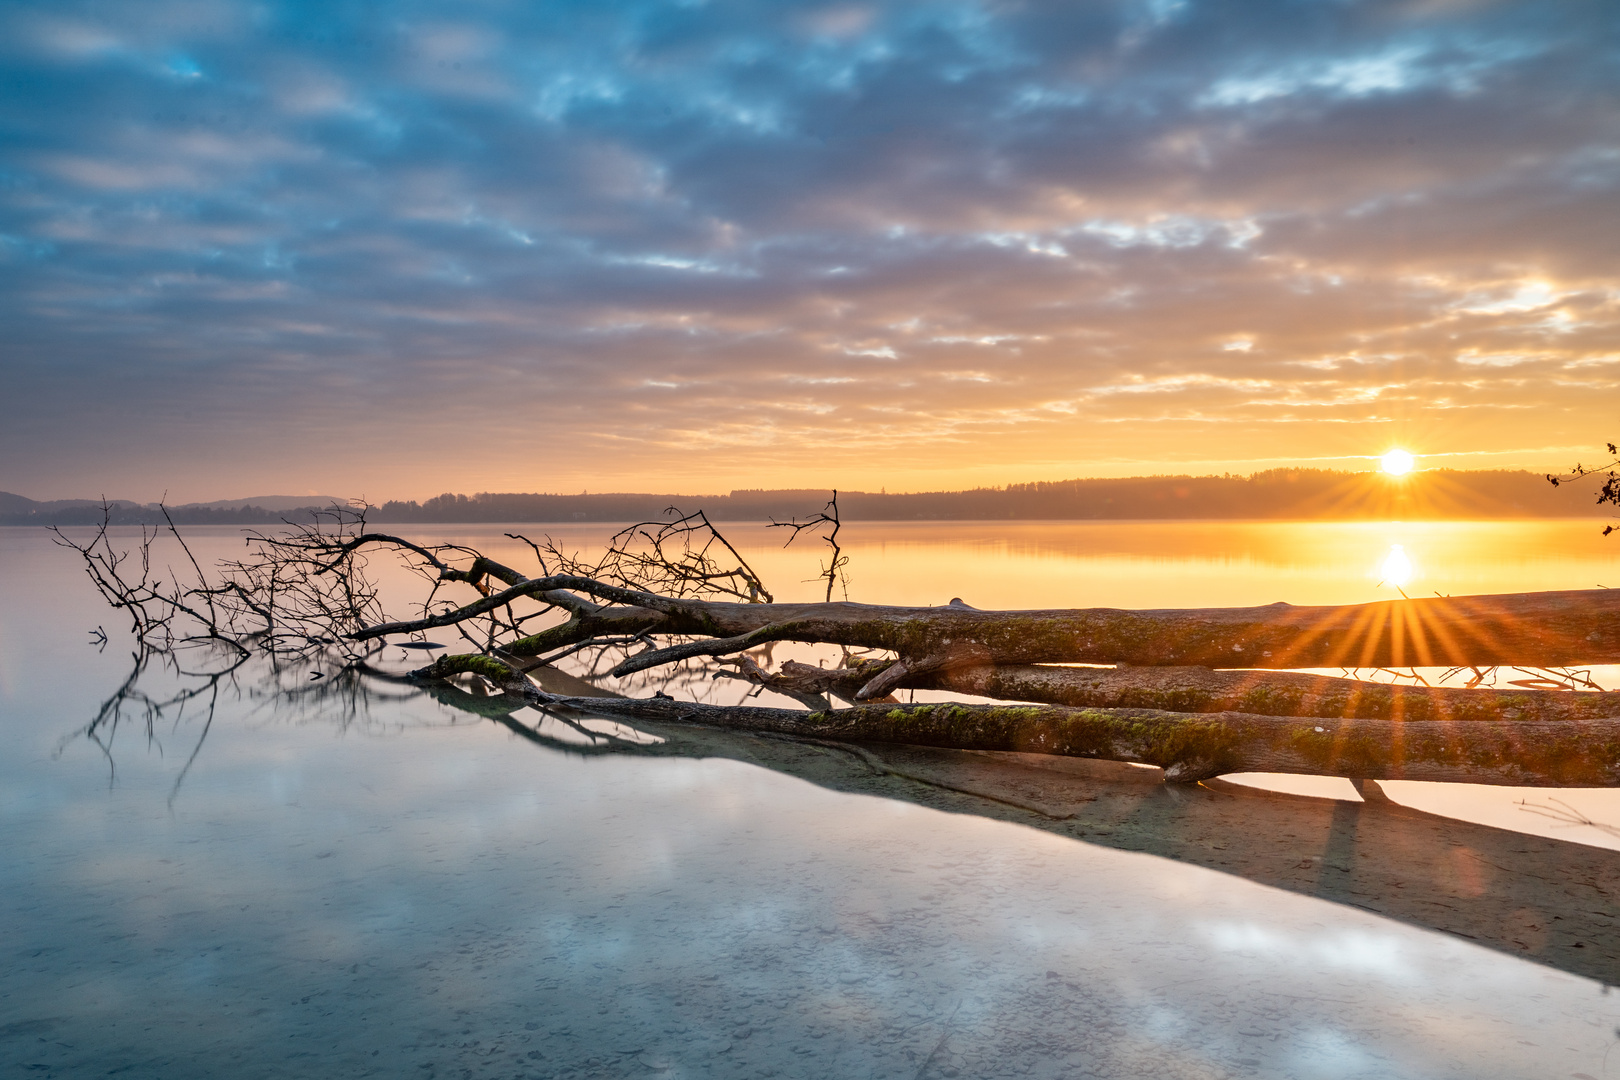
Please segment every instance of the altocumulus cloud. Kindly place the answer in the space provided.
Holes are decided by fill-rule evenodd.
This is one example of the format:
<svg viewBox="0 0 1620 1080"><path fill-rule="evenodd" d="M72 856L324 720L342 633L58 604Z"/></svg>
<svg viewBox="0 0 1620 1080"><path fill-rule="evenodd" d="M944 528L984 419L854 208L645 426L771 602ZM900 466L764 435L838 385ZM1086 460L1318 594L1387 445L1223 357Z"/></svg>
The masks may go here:
<svg viewBox="0 0 1620 1080"><path fill-rule="evenodd" d="M90 492L209 497L287 485L410 497L446 489L699 488L806 482L917 486L1374 453L1396 439L1462 464L1564 464L1565 448L1608 438L1620 368L1618 7L1611 3L1298 0L872 4L156 3L12 4L0 12L0 303L5 393L0 485L45 497Z"/></svg>

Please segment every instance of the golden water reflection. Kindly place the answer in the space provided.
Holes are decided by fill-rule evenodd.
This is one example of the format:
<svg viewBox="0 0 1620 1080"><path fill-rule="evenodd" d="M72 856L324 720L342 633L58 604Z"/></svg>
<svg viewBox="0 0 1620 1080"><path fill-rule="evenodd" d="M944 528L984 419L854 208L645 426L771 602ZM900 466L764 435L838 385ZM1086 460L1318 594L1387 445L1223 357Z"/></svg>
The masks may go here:
<svg viewBox="0 0 1620 1080"><path fill-rule="evenodd" d="M1397 598L1397 583L1444 595L1588 588L1620 582L1620 545L1605 539L1591 520L1522 522L1036 522L854 523L839 535L849 557L850 599L869 603L940 604L956 596L986 608L1250 606L1282 600L1296 605L1357 603ZM745 525L737 530L749 557L784 598L813 599L817 550L781 549L765 529ZM1386 580L1386 569L1404 569L1406 582Z"/></svg>
<svg viewBox="0 0 1620 1080"><path fill-rule="evenodd" d="M1298 605L1362 603L1399 597L1382 571L1397 547L1423 596L1589 588L1620 584L1620 544L1590 519L1541 521L1447 522L857 522L845 524L839 538L848 557L849 600L883 604L942 604L957 596L983 608L1248 606L1283 601ZM765 579L779 600L818 600L823 588L815 578L827 550L808 534L784 549L782 533L757 523L721 523L721 527ZM607 525L529 524L476 526L416 526L408 530L413 537L474 543L515 566L530 567L534 559L526 546L501 534L551 535L569 550L592 551L615 530Z"/></svg>
<svg viewBox="0 0 1620 1080"><path fill-rule="evenodd" d="M1413 566L1402 544L1391 544L1388 553L1379 567L1379 572L1382 583L1400 587L1410 583L1413 576Z"/></svg>

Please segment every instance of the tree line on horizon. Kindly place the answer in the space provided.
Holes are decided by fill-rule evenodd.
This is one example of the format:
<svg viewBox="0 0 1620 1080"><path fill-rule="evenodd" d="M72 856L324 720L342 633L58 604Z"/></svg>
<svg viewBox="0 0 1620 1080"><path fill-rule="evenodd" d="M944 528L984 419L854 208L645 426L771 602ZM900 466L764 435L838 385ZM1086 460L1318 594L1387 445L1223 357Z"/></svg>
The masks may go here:
<svg viewBox="0 0 1620 1080"><path fill-rule="evenodd" d="M1602 514L1601 503L1550 484L1543 475L1513 470L1428 470L1397 478L1370 472L1352 473L1320 469L1274 469L1248 475L1168 476L1075 479L949 491L910 493L839 491L837 504L843 521L966 520L1420 519L1533 518ZM700 496L645 493L557 494L535 493L444 494L421 502L392 500L372 508L367 517L375 523L619 522L660 519L672 505L686 511L702 509L711 519L725 521L781 521L815 514L831 495L827 489L737 489L725 495ZM9 495L0 511L0 524L93 525L101 520L100 502L39 503ZM255 506L223 508L193 505L168 511L177 525L269 524L308 515L308 509L271 511ZM157 507L121 501L111 504L113 524L152 524L164 521Z"/></svg>
<svg viewBox="0 0 1620 1080"><path fill-rule="evenodd" d="M1036 482L956 491L909 493L838 491L839 516L845 521L957 520L1274 519L1499 518L1577 516L1597 510L1570 491L1557 491L1540 474L1506 470L1466 472L1439 469L1396 478L1379 473L1350 473L1319 469L1275 469L1248 475L1094 478ZM702 508L713 520L751 521L784 520L817 512L831 493L826 489L740 489L723 496L697 497L620 493L586 494L447 494L423 501L389 501L376 509L371 520L403 522L617 522L658 518L673 503L685 510Z"/></svg>

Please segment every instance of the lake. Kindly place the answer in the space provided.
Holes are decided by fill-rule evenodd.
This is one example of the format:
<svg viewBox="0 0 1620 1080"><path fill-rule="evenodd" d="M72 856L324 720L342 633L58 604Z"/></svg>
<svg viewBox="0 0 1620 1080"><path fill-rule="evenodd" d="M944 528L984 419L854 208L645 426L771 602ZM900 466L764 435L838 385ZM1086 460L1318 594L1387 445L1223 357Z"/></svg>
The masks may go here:
<svg viewBox="0 0 1620 1080"><path fill-rule="evenodd" d="M1620 943L1620 804L1614 791L1539 791L1386 783L1397 808L1364 805L1346 781L1244 777L1254 795L1171 788L1115 771L1058 773L1010 761L895 752L884 771L838 748L651 726L611 752L547 719L480 715L478 704L413 688L247 668L182 708L147 714L136 700L117 728L85 729L130 673L122 624L43 529L0 528L0 797L7 963L0 975L0 1066L7 1075L162 1077L1492 1077L1617 1075L1620 997L1606 991ZM1620 543L1585 521L1490 523L859 523L843 528L850 598L874 603L1142 607L1356 602L1410 596L1620 585ZM765 527L721 525L782 599L814 599L820 551L807 535L788 549ZM599 526L400 527L419 541L470 543L521 566L529 549L501 535L516 528L589 551L612 530ZM241 550L236 529L189 531L207 560ZM189 683L156 669L140 685L157 700ZM398 604L411 581L385 570L384 592Z"/></svg>

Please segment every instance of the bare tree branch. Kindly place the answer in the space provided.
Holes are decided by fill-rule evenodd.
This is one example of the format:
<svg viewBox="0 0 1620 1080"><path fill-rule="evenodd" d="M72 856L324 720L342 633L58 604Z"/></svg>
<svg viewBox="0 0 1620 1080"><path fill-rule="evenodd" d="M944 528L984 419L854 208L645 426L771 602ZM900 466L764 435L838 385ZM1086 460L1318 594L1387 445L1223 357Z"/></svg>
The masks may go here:
<svg viewBox="0 0 1620 1080"><path fill-rule="evenodd" d="M772 521L771 527L791 529L791 533L784 547L791 545L803 531L825 524L832 527L821 537L831 548L831 558L823 567L818 577L826 580L825 602L831 602L835 585L842 582L847 600L847 578L845 571L848 561L836 539L841 527L837 504L837 491L833 490L830 500L819 514L802 522L795 518L785 522Z"/></svg>
<svg viewBox="0 0 1620 1080"><path fill-rule="evenodd" d="M310 677L323 687L363 676L367 658L396 640L451 627L469 651L441 656L416 674L423 680L477 678L526 703L570 710L573 700L544 695L525 674L565 660L622 691L660 695L614 703L615 715L741 726L821 738L912 739L970 749L1034 749L1160 763L1174 776L1196 779L1237 767L1375 777L1416 776L1498 783L1613 783L1620 774L1620 708L1579 665L1620 661L1620 590L1410 599L1352 606L1150 610L985 611L955 600L942 607L885 607L843 602L777 603L737 549L699 512L621 529L595 562L525 538L544 573L532 578L464 544L427 545L366 528L366 507L333 506L274 535L249 534L246 555L207 572L176 529L143 531L127 550L102 526L86 544L58 533L110 604L129 615L140 649L170 657L180 648L221 646L240 659L256 649L279 661L324 659ZM734 657L724 675L777 691L815 709L816 720L790 720L747 706L710 704L719 657ZM891 695L900 689L932 689L1035 704L963 712L899 710ZM413 617L389 618L369 561L395 559L423 582ZM784 642L843 645L846 661L830 671L788 661L775 673L744 653ZM777 524L794 531L828 524L827 597L843 572L835 494L818 518ZM1381 671L1383 681L1332 679L1287 669L1340 666ZM179 545L187 572L156 571L158 541ZM1471 674L1466 688L1433 685L1420 666ZM1498 665L1516 667L1521 677L1496 688ZM855 702L853 709L826 710L828 693ZM1316 734L1338 739L1325 757ZM1052 665L1114 664L1107 669Z"/></svg>

